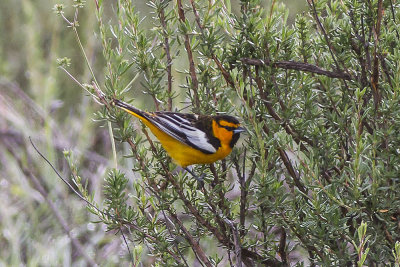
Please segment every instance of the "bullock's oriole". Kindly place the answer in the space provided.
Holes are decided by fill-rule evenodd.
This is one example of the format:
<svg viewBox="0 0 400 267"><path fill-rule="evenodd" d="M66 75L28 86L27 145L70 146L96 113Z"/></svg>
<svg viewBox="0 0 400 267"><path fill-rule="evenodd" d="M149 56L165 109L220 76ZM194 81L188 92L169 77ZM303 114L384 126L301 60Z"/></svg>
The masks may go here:
<svg viewBox="0 0 400 267"><path fill-rule="evenodd" d="M159 140L166 151L177 164L185 168L190 165L195 164L208 164L224 158L231 153L232 149L238 140L241 132L245 131L244 127L240 127L239 121L234 117L227 115L219 115L213 116L161 111L153 112L145 112L119 100L114 100L115 105L132 115L140 119L152 132Z"/></svg>

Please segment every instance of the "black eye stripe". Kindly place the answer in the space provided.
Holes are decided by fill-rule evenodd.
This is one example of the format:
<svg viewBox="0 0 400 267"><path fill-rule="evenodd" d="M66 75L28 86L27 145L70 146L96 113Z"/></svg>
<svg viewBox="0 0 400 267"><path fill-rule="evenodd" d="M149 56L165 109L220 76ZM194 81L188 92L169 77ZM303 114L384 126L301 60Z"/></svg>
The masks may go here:
<svg viewBox="0 0 400 267"><path fill-rule="evenodd" d="M235 127L224 126L220 126L222 127L229 131L232 131L236 129Z"/></svg>

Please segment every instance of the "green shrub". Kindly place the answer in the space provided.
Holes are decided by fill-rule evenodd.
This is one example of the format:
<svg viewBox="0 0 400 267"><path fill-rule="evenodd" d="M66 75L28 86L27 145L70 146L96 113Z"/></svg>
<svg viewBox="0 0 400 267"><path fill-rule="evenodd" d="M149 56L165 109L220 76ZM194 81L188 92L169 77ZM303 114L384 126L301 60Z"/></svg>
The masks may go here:
<svg viewBox="0 0 400 267"><path fill-rule="evenodd" d="M140 249L134 251L134 262L144 261L144 251L158 265L192 265L196 260L206 266L236 264L277 266L300 265L339 266L366 265L370 266L399 264L399 250L394 248L400 237L400 192L399 188L400 104L399 2L376 0L367 1L355 0L308 1L309 11L298 15L293 26L287 24L288 10L274 0L265 10L257 0L240 1L240 11L231 11L230 1L148 1L153 12L146 18L152 22L151 30L143 27L143 14L137 13L131 1L119 0L114 7L116 18L109 24L104 20L102 0L97 2L97 12L106 67L104 85L92 84L106 94L98 100L108 104L112 98L125 99L137 98L141 91L148 95L154 110L174 110L184 107L186 112L213 114L224 112L238 116L248 131L238 148L225 160L210 165L194 167L195 172L206 174L204 188L188 175L179 171L160 146L129 116L106 104L95 118L112 122L115 140L129 145L132 153L125 155L132 162L136 179L127 178L125 173L115 170L110 171L106 179L104 207L101 211L90 207L110 229L120 231ZM134 102L139 108L145 105ZM123 146L118 143L116 151Z"/></svg>

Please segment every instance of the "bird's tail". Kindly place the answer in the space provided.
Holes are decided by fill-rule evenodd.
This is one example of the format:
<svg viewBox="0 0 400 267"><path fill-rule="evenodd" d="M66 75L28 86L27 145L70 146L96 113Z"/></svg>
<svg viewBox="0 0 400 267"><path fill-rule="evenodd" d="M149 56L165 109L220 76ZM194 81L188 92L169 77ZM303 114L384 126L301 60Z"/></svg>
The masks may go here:
<svg viewBox="0 0 400 267"><path fill-rule="evenodd" d="M146 112L140 110L122 101L115 99L113 101L115 105L128 113L142 120L148 120L147 117Z"/></svg>

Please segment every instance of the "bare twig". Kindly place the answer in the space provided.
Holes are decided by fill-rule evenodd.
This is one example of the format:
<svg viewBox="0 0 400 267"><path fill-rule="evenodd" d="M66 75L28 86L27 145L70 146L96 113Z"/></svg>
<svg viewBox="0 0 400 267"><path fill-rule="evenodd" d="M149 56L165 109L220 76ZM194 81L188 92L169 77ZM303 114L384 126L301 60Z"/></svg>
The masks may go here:
<svg viewBox="0 0 400 267"><path fill-rule="evenodd" d="M39 155L50 165L53 170L57 175L70 189L90 206L90 207L95 209L100 214L105 214L104 212L100 210L94 205L81 195L78 191L74 189L70 183L59 174L57 170L50 162L37 148L34 144L31 138L29 137L31 144ZM129 247L127 247L131 258L133 259L133 257L132 255ZM107 216L109 216L115 219L115 217L110 214L107 213ZM121 220L117 219L117 221L121 222ZM122 232L122 230L120 227L120 231ZM124 240L126 241L125 238L124 236ZM128 246L127 242L126 245Z"/></svg>
<svg viewBox="0 0 400 267"><path fill-rule="evenodd" d="M202 189L202 191L205 197L205 199L208 199L207 203L209 206L209 208L214 215L216 219L216 221L220 228L222 233L223 233L226 235L227 228L226 228L225 224L221 218L220 213L219 213L217 208L212 202L212 198L204 186ZM228 209L228 213L225 214L224 213L225 217L230 217L229 211ZM222 208L221 210L224 212L224 211ZM230 238L228 237L227 237L228 239Z"/></svg>
<svg viewBox="0 0 400 267"><path fill-rule="evenodd" d="M238 174L239 179L241 187L240 210L240 232L241 236L245 236L245 222L247 210L247 197L249 190L249 186L251 185L246 182L245 173L245 167L246 151L246 147L244 151L243 164L243 168L242 175ZM239 171L239 168L236 169Z"/></svg>
<svg viewBox="0 0 400 267"><path fill-rule="evenodd" d="M199 28L203 35L204 28L204 25L201 24L200 17L198 13L195 5L195 1L194 0L190 0L192 6L193 12L195 16L195 20Z"/></svg>
<svg viewBox="0 0 400 267"><path fill-rule="evenodd" d="M295 184L303 194L304 198L307 198L307 192L305 188L301 182L298 174L295 170L287 155L287 154L281 147L277 147L277 149L280 155L280 157L285 166L288 171L289 175L292 177ZM265 125L263 126L263 130L266 134L270 134L270 132L269 128Z"/></svg>
<svg viewBox="0 0 400 267"><path fill-rule="evenodd" d="M63 18L69 25L73 30L77 41L81 51L85 59L85 62L90 72L95 83L99 86L99 83L98 83L93 70L90 64L89 60L87 56L84 48L80 39L77 27L79 25L78 18L79 8L75 8L74 18L73 22L70 22L62 13L61 15Z"/></svg>

